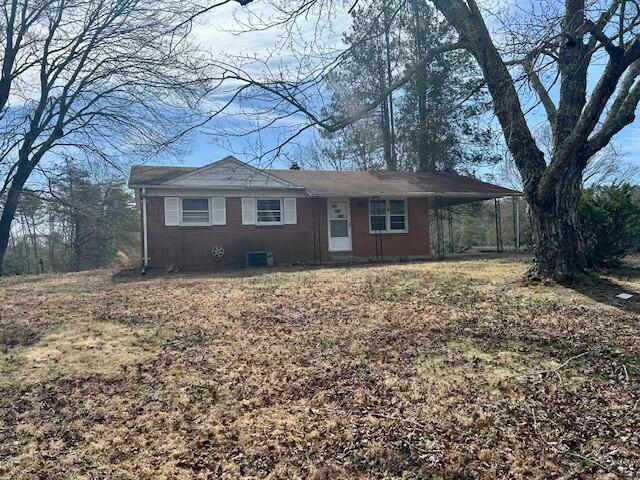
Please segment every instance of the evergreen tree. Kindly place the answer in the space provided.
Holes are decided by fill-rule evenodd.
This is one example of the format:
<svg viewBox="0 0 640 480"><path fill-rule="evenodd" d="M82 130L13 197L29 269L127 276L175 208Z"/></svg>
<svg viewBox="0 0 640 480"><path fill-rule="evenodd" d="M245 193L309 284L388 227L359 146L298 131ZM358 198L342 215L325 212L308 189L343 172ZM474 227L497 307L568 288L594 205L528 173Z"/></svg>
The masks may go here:
<svg viewBox="0 0 640 480"><path fill-rule="evenodd" d="M420 67L409 83L392 98L391 94L368 116L336 135L328 136L337 146L326 151L340 156L354 168L370 168L372 154L368 151L366 166L359 162L365 142L369 142L367 148L376 152L379 160L375 165L393 170L426 171L459 171L468 174L476 165L495 162L499 159L493 154L491 130L482 123L482 116L490 107L486 95L481 92L481 75L468 53L450 52ZM426 0L413 0L401 3L379 0L353 13L352 29L344 38L352 53L328 79L328 85L333 95L329 109L332 113L347 116L363 104L369 103L390 87L393 78L414 65L431 48L451 41L453 30Z"/></svg>
<svg viewBox="0 0 640 480"><path fill-rule="evenodd" d="M138 227L134 204L131 194L125 190L121 180L113 180L98 182L92 181L88 172L68 164L58 181L53 185L52 191L55 201L54 214L62 227L66 254L66 269L76 271L110 265L119 249L129 249L136 244Z"/></svg>
<svg viewBox="0 0 640 480"><path fill-rule="evenodd" d="M88 171L67 163L51 182L49 193L27 191L21 198L16 221L12 230L5 265L6 274L26 274L43 272L76 271L110 266L120 250L128 255L138 255L139 230L138 219L133 198L121 179L98 181L90 176Z"/></svg>

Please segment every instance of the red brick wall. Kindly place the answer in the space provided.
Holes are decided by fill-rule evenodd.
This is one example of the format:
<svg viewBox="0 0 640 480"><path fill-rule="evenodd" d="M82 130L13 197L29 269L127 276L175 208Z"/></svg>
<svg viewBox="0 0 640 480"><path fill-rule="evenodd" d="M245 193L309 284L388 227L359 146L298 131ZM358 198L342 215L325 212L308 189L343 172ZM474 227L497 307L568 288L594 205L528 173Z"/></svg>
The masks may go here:
<svg viewBox="0 0 640 480"><path fill-rule="evenodd" d="M242 225L241 210L241 199L237 197L229 197L226 201L226 225L195 227L164 226L164 200L160 197L148 197L148 230L150 267L162 267L173 264L185 267L212 265L220 262L208 254L212 247L221 246L225 249L224 263L246 263L246 252L262 250L273 251L275 262L308 262L314 260L314 229L312 199L297 198L297 225L266 226Z"/></svg>
<svg viewBox="0 0 640 480"><path fill-rule="evenodd" d="M227 225L196 227L164 226L164 201L162 197L147 197L149 256L149 267L164 267L171 265L190 267L213 265L220 263L245 264L247 251L272 250L275 263L315 263L348 257L375 257L375 237L369 233L368 198L351 198L353 252L336 254L328 252L326 198L297 198L297 225L269 226L242 225L241 214L241 198L229 196L226 201L227 213ZM382 234L384 257L423 256L429 255L428 214L426 199L408 199L409 234ZM221 261L213 258L208 252L214 246L222 246L225 250L225 256Z"/></svg>
<svg viewBox="0 0 640 480"><path fill-rule="evenodd" d="M381 243L384 257L421 256L430 255L429 240L429 220L426 198L409 198L407 202L408 224L408 233L383 233L377 236ZM376 235L369 234L369 198L351 198L352 233L353 241L353 255L357 257L376 257Z"/></svg>

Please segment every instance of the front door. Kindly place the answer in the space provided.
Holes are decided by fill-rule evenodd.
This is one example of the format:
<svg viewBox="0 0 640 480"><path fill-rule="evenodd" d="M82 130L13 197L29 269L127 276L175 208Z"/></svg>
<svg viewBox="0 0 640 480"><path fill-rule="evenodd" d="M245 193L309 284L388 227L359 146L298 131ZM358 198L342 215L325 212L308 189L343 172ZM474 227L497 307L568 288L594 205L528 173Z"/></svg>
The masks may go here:
<svg viewBox="0 0 640 480"><path fill-rule="evenodd" d="M335 199L329 198L327 206L328 214L329 251L333 252L346 251L352 251L350 211L349 199Z"/></svg>

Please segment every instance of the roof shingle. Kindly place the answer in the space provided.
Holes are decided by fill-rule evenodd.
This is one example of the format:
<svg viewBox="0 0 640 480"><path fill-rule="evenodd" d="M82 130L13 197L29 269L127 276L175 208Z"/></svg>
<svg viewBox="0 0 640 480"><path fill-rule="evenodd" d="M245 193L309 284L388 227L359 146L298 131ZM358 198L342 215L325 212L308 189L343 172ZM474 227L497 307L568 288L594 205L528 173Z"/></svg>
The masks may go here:
<svg viewBox="0 0 640 480"><path fill-rule="evenodd" d="M281 170L274 169L266 171L271 175L297 186L302 187L312 196L431 196L445 199L444 205L507 196L520 195L520 192L459 175L447 173L406 172L326 171L296 170ZM133 166L129 181L129 186L159 186L169 179L198 170L194 167Z"/></svg>

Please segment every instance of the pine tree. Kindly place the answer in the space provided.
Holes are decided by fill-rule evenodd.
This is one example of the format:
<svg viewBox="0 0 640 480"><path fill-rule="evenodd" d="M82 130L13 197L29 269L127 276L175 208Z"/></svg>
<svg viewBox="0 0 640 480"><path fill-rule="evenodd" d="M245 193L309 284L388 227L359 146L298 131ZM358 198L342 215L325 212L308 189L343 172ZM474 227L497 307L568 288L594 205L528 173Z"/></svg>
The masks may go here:
<svg viewBox="0 0 640 480"><path fill-rule="evenodd" d="M441 56L434 62L422 66L404 88L388 98L368 116L338 134L328 136L337 146L326 150L340 153L354 168L365 168L358 160L362 156L363 142L369 142L368 149L377 152L379 167L415 171L457 171L468 173L478 164L497 162L497 158L492 151L492 137L490 129L483 125L482 116L490 107L485 94L481 94L481 76L468 54L452 52ZM343 39L353 52L328 79L328 86L332 93L332 100L328 109L335 114L347 116L359 106L371 101L387 89L395 75L401 74L423 56L427 49L449 42L454 31L425 0L414 0L400 5L383 0L370 4L367 9L354 11L352 29Z"/></svg>

